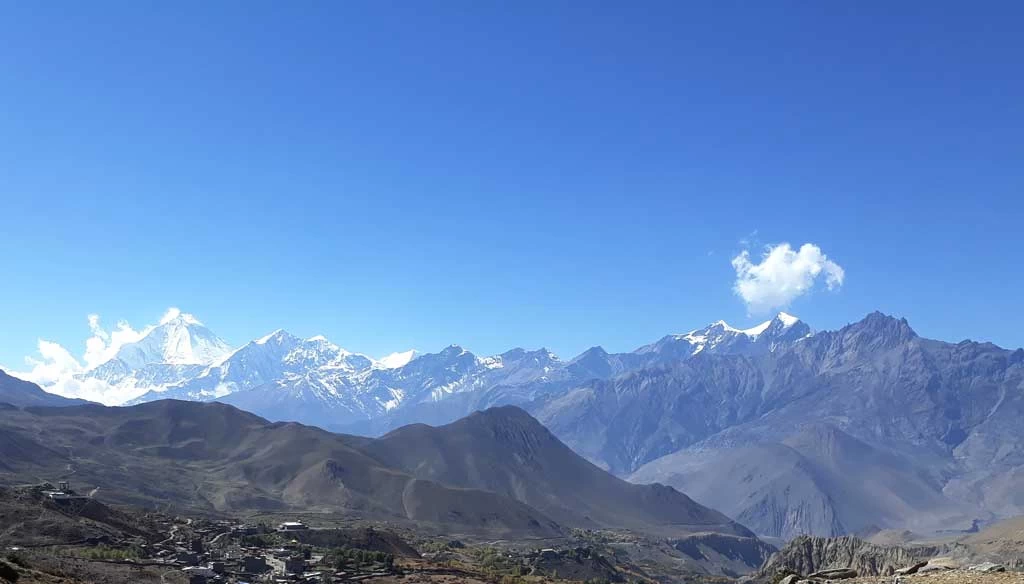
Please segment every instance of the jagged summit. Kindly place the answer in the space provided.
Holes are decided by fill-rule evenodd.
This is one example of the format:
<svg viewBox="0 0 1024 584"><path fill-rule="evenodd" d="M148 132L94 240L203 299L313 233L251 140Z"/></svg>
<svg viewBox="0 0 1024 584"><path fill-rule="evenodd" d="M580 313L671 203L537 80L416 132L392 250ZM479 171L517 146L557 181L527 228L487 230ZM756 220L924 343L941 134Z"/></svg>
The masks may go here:
<svg viewBox="0 0 1024 584"><path fill-rule="evenodd" d="M287 339L291 339L298 340L298 338L292 335L283 329L276 329L270 333L251 342L251 343L261 345L269 343L280 343Z"/></svg>
<svg viewBox="0 0 1024 584"><path fill-rule="evenodd" d="M716 321L702 329L696 329L687 333L670 335L654 344L639 348L636 353L658 353L666 356L681 357L686 355L693 356L702 353L754 353L775 350L781 343L792 342L812 334L810 327L794 316L780 312L776 317L748 329L739 329L730 325L723 320Z"/></svg>
<svg viewBox="0 0 1024 584"><path fill-rule="evenodd" d="M131 403L170 398L204 401L217 399L235 403L274 419L296 419L323 424L325 418L344 423L357 419L369 419L407 407L444 400L452 395L493 387L606 379L637 368L694 356L699 353L739 353L772 350L780 343L810 332L793 316L782 314L754 330L741 331L722 321L683 336L675 335L633 353L609 353L599 346L565 362L548 349L515 348L493 356L478 356L456 343L434 353L396 352L378 360L342 348L320 334L303 339L280 328L233 350L193 315L173 308L137 342L124 346L115 358L82 376L105 381L127 391Z"/></svg>
<svg viewBox="0 0 1024 584"><path fill-rule="evenodd" d="M897 318L878 311L874 311L858 322L850 324L839 330L838 334L852 344L866 350L881 347L890 347L898 345L918 337L905 318Z"/></svg>
<svg viewBox="0 0 1024 584"><path fill-rule="evenodd" d="M784 312L780 312L776 317L776 319L783 323L784 326L789 327L794 325L800 321L798 317L788 314Z"/></svg>
<svg viewBox="0 0 1024 584"><path fill-rule="evenodd" d="M171 324L172 323L177 322L188 325L204 325L201 321L191 313L185 313L177 308L170 308L161 319L159 323L161 325Z"/></svg>
<svg viewBox="0 0 1024 584"><path fill-rule="evenodd" d="M139 341L123 345L113 358L122 361L128 368L136 369L152 364L162 363L179 365L202 364L210 364L229 354L232 349L226 342L215 334L192 315L172 308L161 320L159 325L149 328Z"/></svg>
<svg viewBox="0 0 1024 584"><path fill-rule="evenodd" d="M381 358L376 361L379 367L385 369L396 369L404 366L414 359L421 355L417 350L408 350L408 351L392 353Z"/></svg>
<svg viewBox="0 0 1024 584"><path fill-rule="evenodd" d="M395 426L391 420L444 422L482 407L532 400L560 388L608 379L650 368L670 368L692 359L702 360L711 355L761 356L784 350L815 337L809 325L785 311L755 326L742 329L721 320L684 334L670 335L630 352L612 353L597 345L566 361L546 349L515 348L496 355L478 356L457 343L435 352L402 351L377 359L343 349L322 335L301 338L279 328L232 351L196 317L179 311L170 313L137 343L123 347L119 357L86 374L130 390L131 404L163 398L227 401L272 419L289 419L337 427L366 423L382 424L381 432ZM879 342L889 346L915 336L907 322L876 313L842 330L822 335L843 344L869 350ZM465 396L453 401L452 412L438 417L421 417L417 412L430 405L448 402L453 396Z"/></svg>

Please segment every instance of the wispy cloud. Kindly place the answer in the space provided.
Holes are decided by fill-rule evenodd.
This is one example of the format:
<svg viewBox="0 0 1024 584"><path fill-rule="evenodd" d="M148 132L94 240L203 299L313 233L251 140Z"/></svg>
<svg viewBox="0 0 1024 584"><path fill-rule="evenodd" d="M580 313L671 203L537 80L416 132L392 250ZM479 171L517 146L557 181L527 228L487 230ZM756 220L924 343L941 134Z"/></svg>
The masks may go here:
<svg viewBox="0 0 1024 584"><path fill-rule="evenodd" d="M842 287L846 273L839 264L827 257L816 244L804 243L798 250L794 250L788 242L766 247L758 263L752 261L749 251L745 250L733 258L731 262L736 274L733 290L746 304L750 314L764 313L789 306L795 299L811 291L821 277L829 291Z"/></svg>
<svg viewBox="0 0 1024 584"><path fill-rule="evenodd" d="M137 330L125 321L119 321L113 330L106 330L101 324L100 315L90 314L86 318L91 335L86 340L83 354L79 357L57 342L41 339L37 342L37 354L25 358L28 371L9 371L10 374L37 384L47 391L67 397L87 399L108 405L117 405L138 396L141 391L131 387L124 387L112 385L103 380L87 377L86 373L113 358L124 345L135 342L145 336L154 327L150 326ZM168 310L164 317L180 313L175 307Z"/></svg>
<svg viewBox="0 0 1024 584"><path fill-rule="evenodd" d="M119 321L115 330L109 332L103 329L100 323L100 317L96 314L90 314L87 318L92 336L86 340L86 349L83 357L86 368L91 369L113 358L121 347L126 344L138 341L148 332L149 328L138 331L134 329L125 321Z"/></svg>

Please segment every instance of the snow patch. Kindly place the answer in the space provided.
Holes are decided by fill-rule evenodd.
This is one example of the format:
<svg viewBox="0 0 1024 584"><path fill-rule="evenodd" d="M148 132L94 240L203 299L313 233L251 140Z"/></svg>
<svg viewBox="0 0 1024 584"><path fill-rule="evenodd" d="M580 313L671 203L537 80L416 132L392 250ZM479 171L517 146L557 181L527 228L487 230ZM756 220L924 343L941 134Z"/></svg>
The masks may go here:
<svg viewBox="0 0 1024 584"><path fill-rule="evenodd" d="M480 358L478 361L481 365L488 369L499 369L504 367L504 364L500 356L493 356L489 357Z"/></svg>
<svg viewBox="0 0 1024 584"><path fill-rule="evenodd" d="M408 351L392 353L376 361L380 368L385 369L396 369L405 366L416 357L418 356L418 352L415 350L408 350Z"/></svg>
<svg viewBox="0 0 1024 584"><path fill-rule="evenodd" d="M770 320L762 323L754 327L740 331L748 336L755 337L759 335L769 328L772 322Z"/></svg>
<svg viewBox="0 0 1024 584"><path fill-rule="evenodd" d="M277 329L272 332L254 341L255 344L259 345L263 345L265 344L275 337L282 335L285 331L282 329Z"/></svg>
<svg viewBox="0 0 1024 584"><path fill-rule="evenodd" d="M203 323L190 313L183 313L178 307L172 307L168 309L160 320L159 325L165 325L177 320L179 320L186 324L193 325L202 325Z"/></svg>
<svg viewBox="0 0 1024 584"><path fill-rule="evenodd" d="M780 312L776 318L782 322L784 328L788 328L794 325L801 320L797 317L793 316L784 312Z"/></svg>

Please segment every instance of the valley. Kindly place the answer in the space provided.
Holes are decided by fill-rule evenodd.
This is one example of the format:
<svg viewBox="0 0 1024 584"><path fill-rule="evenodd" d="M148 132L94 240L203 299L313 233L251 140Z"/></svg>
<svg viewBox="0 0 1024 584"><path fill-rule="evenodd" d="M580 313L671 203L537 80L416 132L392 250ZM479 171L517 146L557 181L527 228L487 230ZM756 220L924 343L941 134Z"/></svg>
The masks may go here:
<svg viewBox="0 0 1024 584"><path fill-rule="evenodd" d="M428 550L451 538L482 549L504 549L503 576L526 576L529 554L545 549L609 560L609 574L636 582L755 577L788 556L776 550L804 537L858 537L888 549L916 545L882 568L872 559L868 570L884 576L906 557L933 557L1024 511L1014 493L1023 464L1015 422L1024 411L1024 353L973 341L953 344L919 338L906 321L875 313L840 330L818 332L786 313L746 331L721 322L617 355L596 347L565 363L546 350L515 350L482 359L455 345L435 354L408 353L381 361L338 348L322 337L300 340L280 330L233 351L195 318L180 313L108 363L86 374L124 385L174 381L148 390L124 408L67 400L9 376L0 377L0 456L0 484L16 486L69 477L107 506L169 511L183 518L274 524L294 519L321 529L384 529ZM1017 569L1009 548L985 556L974 545L961 562L991 558ZM476 556L439 550L463 563L469 579Z"/></svg>
<svg viewBox="0 0 1024 584"><path fill-rule="evenodd" d="M818 331L785 312L751 329L739 330L721 321L683 334L673 334L628 353L610 353L597 346L566 362L546 350L516 350L481 358L455 344L437 353L399 352L400 358L378 360L340 348L323 337L301 339L279 330L232 350L194 316L179 312L84 377L135 389L135 403L168 398L229 403L272 421L299 422L349 434L380 436L407 424L444 425L486 408L513 404L527 411L574 451L622 479L671 484L707 506L722 510L763 537L787 539L800 534L831 536L903 528L933 534L959 530L1024 513L1018 493L1024 473L1024 457L1016 422L1024 412L1024 352L971 341L953 344L919 337L906 321L876 312L837 331Z"/></svg>

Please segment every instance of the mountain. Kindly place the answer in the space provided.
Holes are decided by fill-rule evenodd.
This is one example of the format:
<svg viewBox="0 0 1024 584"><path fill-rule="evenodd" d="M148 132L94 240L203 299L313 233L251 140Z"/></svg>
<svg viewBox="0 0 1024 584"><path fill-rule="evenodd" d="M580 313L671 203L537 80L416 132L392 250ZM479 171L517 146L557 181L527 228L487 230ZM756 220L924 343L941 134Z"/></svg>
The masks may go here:
<svg viewBox="0 0 1024 584"><path fill-rule="evenodd" d="M551 393L557 393L593 379L607 379L635 370L666 365L701 354L760 354L796 342L812 333L807 325L784 313L752 329L740 330L721 322L685 334L673 335L629 353L609 353L598 346L567 362L545 349L531 350L516 348L495 356L479 357L455 344L435 353L399 352L378 360L340 348L320 335L303 340L280 329L233 350L194 316L174 310L153 327L147 327L139 340L122 346L111 359L77 377L81 379L98 379L117 387L123 395L134 395L128 405L160 399L227 402L273 420L294 420L330 428L378 435L409 422L426 421L446 423L493 405L524 404Z"/></svg>
<svg viewBox="0 0 1024 584"><path fill-rule="evenodd" d="M721 321L686 333L669 335L628 353L611 353L597 346L566 362L546 350L517 349L482 358L455 344L438 352L389 358L387 364L341 349L320 336L302 340L279 330L207 365L162 363L132 370L119 358L101 367L121 371L135 382L157 384L141 401L170 397L229 402L271 420L294 420L365 435L381 435L409 423L447 424L479 410L511 404L525 409L577 453L617 476L668 482L694 495L699 502L723 509L759 534L786 538L801 534L830 535L909 527L922 532L965 529L975 524L1024 513L1024 502L1015 494L1024 488L1024 450L1017 423L1024 411L1024 350L1009 351L988 343L948 343L919 337L906 321L876 312L839 330L813 333L808 325L784 312L754 328L738 329ZM181 379L167 384L155 374L186 366L171 372Z"/></svg>
<svg viewBox="0 0 1024 584"><path fill-rule="evenodd" d="M37 385L11 376L0 369L0 404L7 404L19 407L36 406L48 406L59 407L89 403L83 400L65 398L61 396L45 392Z"/></svg>
<svg viewBox="0 0 1024 584"><path fill-rule="evenodd" d="M138 341L124 344L111 359L95 368L78 375L79 380L98 379L132 393L141 394L173 385L201 374L208 365L225 357L231 352L231 347L192 315L176 311L165 316L157 326L148 327Z"/></svg>
<svg viewBox="0 0 1024 584"><path fill-rule="evenodd" d="M138 369L150 364L159 363L183 365L211 363L228 354L231 350L227 343L218 337L191 314L178 312L164 318L158 326L152 328L138 341L123 345L113 358L123 363L130 369Z"/></svg>
<svg viewBox="0 0 1024 584"><path fill-rule="evenodd" d="M331 428L382 419L396 409L415 409L418 404L441 402L455 395L503 385L514 386L563 373L564 365L551 351L514 349L499 355L481 358L454 344L437 353L417 354L411 351L387 358L387 363L341 349L321 336L303 340L279 330L242 347L221 361L205 368L190 378L144 394L130 403L142 403L156 399L218 400L275 420L295 420ZM460 408L444 418L445 423L467 413Z"/></svg>
<svg viewBox="0 0 1024 584"><path fill-rule="evenodd" d="M652 344L640 348L634 352L644 366L674 362L701 354L717 354L750 355L768 353L779 347L794 343L813 334L810 327L794 316L780 312L775 318L752 328L743 330L733 328L724 321L718 321L706 327L683 334L669 335Z"/></svg>
<svg viewBox="0 0 1024 584"><path fill-rule="evenodd" d="M528 504L563 524L591 528L626 528L649 533L710 532L752 537L752 533L721 514L696 504L684 494L666 486L632 484L611 475L578 456L532 417L519 408L508 406L476 413L446 426L411 425L398 429L369 444L367 449L375 458L424 480L500 493Z"/></svg>
<svg viewBox="0 0 1024 584"><path fill-rule="evenodd" d="M546 350L530 351L515 349L498 356L481 359L476 367L467 369L460 380L446 386L445 391L430 395L428 399L406 399L401 405L378 416L334 426L352 432L376 435L402 425L421 421L436 424L446 423L479 410L502 405L517 405L532 409L536 401L564 395L593 381L606 380L643 370L658 370L700 355L757 355L770 353L799 342L812 334L810 327L795 317L781 312L774 318L750 329L736 329L721 321L688 333L671 335L627 353L609 353L597 345L565 363ZM605 467L604 461L585 452L586 456Z"/></svg>
<svg viewBox="0 0 1024 584"><path fill-rule="evenodd" d="M369 371L376 364L367 357L344 350L321 336L302 340L283 330L277 330L232 352L220 360L201 369L196 375L171 385L148 392L131 403L140 403L157 399L181 399L193 401L206 401L276 383L286 386L327 379L323 384L330 385L332 380L344 381L350 377Z"/></svg>
<svg viewBox="0 0 1024 584"><path fill-rule="evenodd" d="M920 338L905 320L875 313L836 332L821 332L768 352L718 355L703 353L664 367L642 369L605 380L594 381L536 400L525 407L572 448L614 472L641 480L662 480L689 491L701 504L717 504L760 534L787 538L803 533L826 535L911 526L924 532L968 528L975 522L1024 514L1024 503L1014 494L1024 487L1024 451L1018 423L1024 409L1024 350L1009 351L987 343L965 342L954 344Z"/></svg>
<svg viewBox="0 0 1024 584"><path fill-rule="evenodd" d="M780 442L759 442L731 447L684 449L646 464L629 477L636 481L660 481L685 490L704 503L712 505L745 524L755 525L765 533L786 538L805 533L838 534L875 530L880 525L926 530L947 522L968 521L974 517L972 506L947 499L942 492L943 482L928 469L947 467L945 460L935 456L919 459L899 455L887 449L869 445L830 425L812 422L796 429L794 434Z"/></svg>
<svg viewBox="0 0 1024 584"><path fill-rule="evenodd" d="M0 410L0 433L5 436L0 482L8 484L64 476L72 469L74 482L98 490L108 501L146 505L168 504L208 511L329 511L467 533L544 537L561 536L565 527L605 526L680 537L699 531L746 537L750 531L668 487L633 485L611 476L579 458L523 411L513 408L486 411L461 423L434 429L422 426L400 429L380 440L342 435L294 423L274 423L224 404L161 400L129 407L110 408L97 405ZM427 456L417 464L411 452ZM422 441L429 434L434 450ZM507 460L492 460L500 452Z"/></svg>

